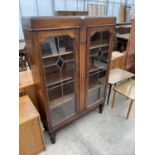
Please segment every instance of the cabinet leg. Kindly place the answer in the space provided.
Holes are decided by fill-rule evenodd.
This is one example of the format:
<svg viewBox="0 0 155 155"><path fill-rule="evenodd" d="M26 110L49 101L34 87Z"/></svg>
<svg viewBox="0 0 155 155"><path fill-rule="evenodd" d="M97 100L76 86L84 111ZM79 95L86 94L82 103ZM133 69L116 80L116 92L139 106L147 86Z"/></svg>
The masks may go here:
<svg viewBox="0 0 155 155"><path fill-rule="evenodd" d="M53 144L55 144L56 140L56 132L52 132L50 133L49 133L52 145Z"/></svg>
<svg viewBox="0 0 155 155"><path fill-rule="evenodd" d="M48 131L48 127L44 124L43 126L44 126L45 131Z"/></svg>
<svg viewBox="0 0 155 155"><path fill-rule="evenodd" d="M116 91L114 89L114 92L112 102L112 109L114 107L115 101Z"/></svg>
<svg viewBox="0 0 155 155"><path fill-rule="evenodd" d="M104 105L102 104L100 104L99 107L99 113L102 113L103 111L103 109Z"/></svg>
<svg viewBox="0 0 155 155"><path fill-rule="evenodd" d="M109 84L109 88L107 101L107 106L109 103L110 96L112 84Z"/></svg>

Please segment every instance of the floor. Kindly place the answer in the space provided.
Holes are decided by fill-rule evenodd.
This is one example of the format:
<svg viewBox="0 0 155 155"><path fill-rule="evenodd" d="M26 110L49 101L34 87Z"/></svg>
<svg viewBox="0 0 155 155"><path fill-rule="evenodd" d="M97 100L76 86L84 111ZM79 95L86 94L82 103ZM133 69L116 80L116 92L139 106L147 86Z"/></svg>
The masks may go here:
<svg viewBox="0 0 155 155"><path fill-rule="evenodd" d="M51 144L48 134L46 132L45 135L46 150L38 155L135 155L135 130L134 132L135 125L135 114L134 116L135 107L132 108L129 119L127 121L125 118L127 112L128 104L127 99L122 96L118 94L116 97L116 104L114 108L115 109L111 109L111 100L110 98L109 106L105 106L103 113L101 114L98 113L98 109L92 112L81 118L75 122L64 128L57 133L56 140L56 144Z"/></svg>

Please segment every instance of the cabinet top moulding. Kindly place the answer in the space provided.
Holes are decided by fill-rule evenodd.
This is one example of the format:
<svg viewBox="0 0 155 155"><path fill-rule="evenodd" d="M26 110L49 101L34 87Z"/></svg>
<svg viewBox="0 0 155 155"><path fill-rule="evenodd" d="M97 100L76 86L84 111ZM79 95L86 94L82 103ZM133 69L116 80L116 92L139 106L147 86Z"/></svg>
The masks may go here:
<svg viewBox="0 0 155 155"><path fill-rule="evenodd" d="M32 31L50 30L53 29L63 29L76 28L80 28L81 24L83 27L84 25L95 26L99 26L106 25L106 26L110 25L114 25L116 18L114 17L94 17L76 16L69 16L65 17L65 16L52 17L46 16L48 17L23 17L22 20L23 28Z"/></svg>

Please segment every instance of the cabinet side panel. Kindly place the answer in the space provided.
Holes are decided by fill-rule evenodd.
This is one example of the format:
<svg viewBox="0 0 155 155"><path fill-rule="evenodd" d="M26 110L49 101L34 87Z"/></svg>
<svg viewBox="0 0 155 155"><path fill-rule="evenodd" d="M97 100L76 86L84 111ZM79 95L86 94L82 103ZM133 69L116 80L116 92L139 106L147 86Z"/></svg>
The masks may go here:
<svg viewBox="0 0 155 155"><path fill-rule="evenodd" d="M34 57L37 64L37 74L38 74L36 78L36 90L38 98L38 102L40 106L40 110L41 116L45 116L43 117L42 118L43 123L46 123L47 126L50 131L52 127L51 125L51 121L50 114L49 110L48 97L45 85L45 79L44 75L43 66L42 68L43 64L41 58L40 47L40 43L38 37L39 36L37 32L32 32L32 36L34 44L33 49L35 55ZM44 117L44 121L43 119Z"/></svg>
<svg viewBox="0 0 155 155"><path fill-rule="evenodd" d="M32 74L35 89L35 93L37 100L38 107L39 109L39 113L41 114L41 118L43 122L44 123L48 124L48 128L51 128L49 121L48 108L48 104L47 95L44 88L44 79L42 71L40 58L39 47L38 49L39 44L37 38L37 33L25 30L24 31L25 40L26 44L26 48L28 57L28 62L29 60L30 67Z"/></svg>

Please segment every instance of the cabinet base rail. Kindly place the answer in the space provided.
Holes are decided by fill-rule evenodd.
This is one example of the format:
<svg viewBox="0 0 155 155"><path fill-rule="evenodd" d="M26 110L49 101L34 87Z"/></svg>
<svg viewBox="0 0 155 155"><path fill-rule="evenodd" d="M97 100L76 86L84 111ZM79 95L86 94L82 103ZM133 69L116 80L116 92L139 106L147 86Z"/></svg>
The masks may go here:
<svg viewBox="0 0 155 155"><path fill-rule="evenodd" d="M88 113L96 109L97 108L99 108L99 113L101 114L103 111L105 101L100 101L100 102L94 105L93 105L86 110L69 118L65 121L64 122L57 125L53 127L51 128L53 129L48 129L47 124L46 126L46 122L42 123L44 124L45 131L48 131L50 138L52 144L55 144L56 142L56 132L58 131L65 126L66 126L79 118Z"/></svg>

